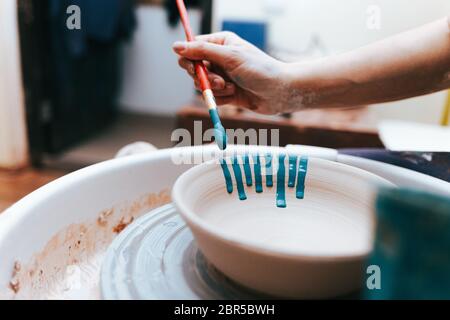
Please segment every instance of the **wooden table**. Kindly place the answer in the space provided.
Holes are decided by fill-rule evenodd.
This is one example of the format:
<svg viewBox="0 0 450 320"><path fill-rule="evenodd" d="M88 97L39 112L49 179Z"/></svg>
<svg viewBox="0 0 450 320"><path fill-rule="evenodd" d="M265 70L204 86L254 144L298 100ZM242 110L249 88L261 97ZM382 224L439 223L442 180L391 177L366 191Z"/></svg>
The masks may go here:
<svg viewBox="0 0 450 320"><path fill-rule="evenodd" d="M378 135L377 130L369 125L365 125L361 118L363 118L364 110L335 111L327 110L315 110L308 112L303 112L296 114L291 118L287 118L280 116L268 117L264 117L248 112L231 111L221 109L221 117L223 125L227 129L241 129L245 130L250 129L280 129L280 146L284 146L288 144L299 144L333 148L382 148L383 145ZM208 129L212 127L208 112L205 107L199 107L194 104L182 108L177 114L177 127L188 129L192 136L194 133L194 121L202 121L202 134ZM333 121L339 118L340 121Z"/></svg>
<svg viewBox="0 0 450 320"><path fill-rule="evenodd" d="M28 194L42 186L58 178L67 173L67 172L48 170L40 170L28 168L26 169L15 171L7 171L0 170L0 214L7 208Z"/></svg>

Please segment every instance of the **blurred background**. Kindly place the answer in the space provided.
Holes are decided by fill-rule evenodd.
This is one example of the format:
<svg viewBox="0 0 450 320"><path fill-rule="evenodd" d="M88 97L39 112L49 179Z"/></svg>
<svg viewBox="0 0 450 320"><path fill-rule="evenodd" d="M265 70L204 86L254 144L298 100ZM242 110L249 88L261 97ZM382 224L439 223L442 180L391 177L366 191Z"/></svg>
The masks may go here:
<svg viewBox="0 0 450 320"><path fill-rule="evenodd" d="M193 121L203 120L204 131L210 126L207 113L195 91L191 80L179 67L170 46L174 41L184 39L184 33L179 23L175 0L1 0L0 8L0 211L14 201L43 184L70 171L113 157L120 148L135 141L145 141L159 148L172 147L171 134L175 128L185 128L193 132ZM274 57L286 61L305 61L350 50L408 29L433 21L450 13L450 2L446 0L238 0L186 0L195 33L206 33L224 30L234 31ZM226 128L279 128L281 145L294 143L337 148L383 148L377 127L383 120L396 119L443 127L449 123L447 91L435 94L383 105L364 106L350 110L304 111L293 115L261 116L229 106L220 109ZM70 14L67 10L72 4L81 7L81 29L69 30L66 23Z"/></svg>

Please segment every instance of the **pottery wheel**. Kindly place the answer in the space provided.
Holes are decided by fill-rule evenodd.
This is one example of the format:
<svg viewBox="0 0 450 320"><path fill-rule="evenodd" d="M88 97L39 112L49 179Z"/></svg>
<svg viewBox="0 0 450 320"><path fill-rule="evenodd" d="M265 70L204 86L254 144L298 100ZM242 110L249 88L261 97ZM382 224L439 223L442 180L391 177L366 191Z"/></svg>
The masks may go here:
<svg viewBox="0 0 450 320"><path fill-rule="evenodd" d="M126 228L113 242L107 252L102 266L101 279L102 298L107 299L256 299L262 297L232 282L207 262L197 247L191 232L177 212L173 205L169 204L152 211L142 217Z"/></svg>

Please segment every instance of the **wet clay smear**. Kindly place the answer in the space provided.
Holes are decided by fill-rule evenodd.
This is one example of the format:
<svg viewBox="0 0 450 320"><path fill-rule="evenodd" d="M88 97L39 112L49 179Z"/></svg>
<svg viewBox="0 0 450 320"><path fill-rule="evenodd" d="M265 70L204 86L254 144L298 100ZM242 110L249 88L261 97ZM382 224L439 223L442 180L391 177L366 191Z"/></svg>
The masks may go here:
<svg viewBox="0 0 450 320"><path fill-rule="evenodd" d="M131 202L119 205L101 212L89 222L70 225L53 236L41 251L33 256L29 261L15 261L11 270L11 278L6 288L0 288L0 299L100 299L99 282L100 270L104 254L114 238L138 217L152 209L170 203L170 190L163 190L158 193L146 194Z"/></svg>

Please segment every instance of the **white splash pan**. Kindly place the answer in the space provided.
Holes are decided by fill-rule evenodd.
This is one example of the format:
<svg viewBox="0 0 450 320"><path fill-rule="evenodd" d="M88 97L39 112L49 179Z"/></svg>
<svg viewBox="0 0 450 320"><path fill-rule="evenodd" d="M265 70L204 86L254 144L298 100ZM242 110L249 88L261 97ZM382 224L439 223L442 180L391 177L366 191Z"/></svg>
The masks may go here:
<svg viewBox="0 0 450 320"><path fill-rule="evenodd" d="M11 298L36 299L59 298L91 299L100 297L98 286L100 267L105 251L118 232L134 219L153 208L169 202L171 187L179 175L193 165L175 165L172 160L173 156L182 154L199 159L216 151L216 146L208 146L164 150L107 161L78 171L61 178L39 189L26 197L0 215L0 298L6 299ZM349 164L373 172L397 185L417 188L450 195L450 184L422 174L373 161L340 155L334 150L311 147L289 146L289 152L323 158ZM267 147L254 147L230 146L229 151L246 152L266 152L272 149Z"/></svg>

